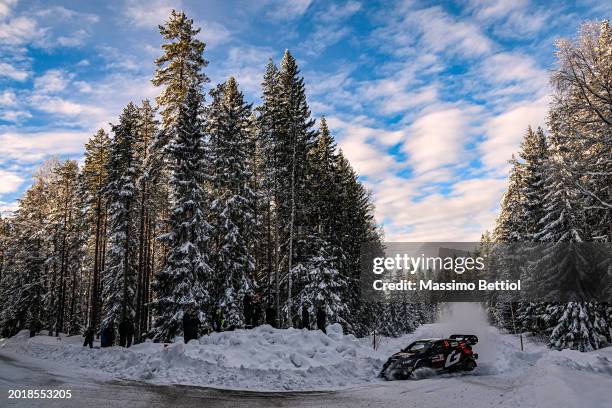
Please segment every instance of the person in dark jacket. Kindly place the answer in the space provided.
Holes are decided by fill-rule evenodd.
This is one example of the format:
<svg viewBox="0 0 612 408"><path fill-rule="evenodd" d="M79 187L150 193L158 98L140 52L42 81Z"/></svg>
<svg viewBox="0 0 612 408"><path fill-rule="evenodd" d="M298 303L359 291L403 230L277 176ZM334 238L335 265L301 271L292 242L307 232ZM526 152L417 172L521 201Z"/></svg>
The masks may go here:
<svg viewBox="0 0 612 408"><path fill-rule="evenodd" d="M243 301L244 321L246 328L252 328L253 326L252 318L253 316L253 304L251 296L247 294L246 296L245 294Z"/></svg>
<svg viewBox="0 0 612 408"><path fill-rule="evenodd" d="M133 320L131 319L127 319L126 324L126 333L125 331L126 338L126 347L129 348L132 344L135 332Z"/></svg>
<svg viewBox="0 0 612 408"><path fill-rule="evenodd" d="M302 322L302 328L309 329L310 329L310 317L308 309L308 307L304 306L302 308L302 314L301 318Z"/></svg>
<svg viewBox="0 0 612 408"><path fill-rule="evenodd" d="M262 311L261 306L261 302L257 301L256 301L253 307L252 326L256 328L259 324L260 326L261 318Z"/></svg>
<svg viewBox="0 0 612 408"><path fill-rule="evenodd" d="M213 329L215 332L219 332L223 331L224 322L223 314L221 310L217 309L214 316L213 323Z"/></svg>
<svg viewBox="0 0 612 408"><path fill-rule="evenodd" d="M93 348L94 332L94 331L93 327L89 326L85 331L83 335L84 339L83 347L89 346L89 348Z"/></svg>
<svg viewBox="0 0 612 408"><path fill-rule="evenodd" d="M115 337L115 331L113 327L109 326L102 330L101 335L101 346L102 348L107 347L111 347L114 345Z"/></svg>
<svg viewBox="0 0 612 408"><path fill-rule="evenodd" d="M183 315L183 322L184 342L187 343L191 340L198 338L198 330L200 323L199 319L194 312L188 312Z"/></svg>
<svg viewBox="0 0 612 408"><path fill-rule="evenodd" d="M276 309L271 306L270 306L266 308L266 324L267 324L275 328L276 328Z"/></svg>
<svg viewBox="0 0 612 408"><path fill-rule="evenodd" d="M316 312L317 328L323 332L324 333L326 333L326 328L325 330L326 324L326 315L325 311L322 307L318 307Z"/></svg>
<svg viewBox="0 0 612 408"><path fill-rule="evenodd" d="M126 320L122 320L119 324L118 328L119 334L119 346L121 347L125 347L126 343L126 329L127 324Z"/></svg>

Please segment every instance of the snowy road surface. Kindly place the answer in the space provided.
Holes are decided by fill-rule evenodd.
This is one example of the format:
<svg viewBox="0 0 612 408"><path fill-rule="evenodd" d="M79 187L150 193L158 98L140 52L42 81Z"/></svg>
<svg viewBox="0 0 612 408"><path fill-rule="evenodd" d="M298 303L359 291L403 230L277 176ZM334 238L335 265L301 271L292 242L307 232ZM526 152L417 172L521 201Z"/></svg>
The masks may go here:
<svg viewBox="0 0 612 408"><path fill-rule="evenodd" d="M199 343L185 345L179 342L168 348L151 343L130 348L88 349L81 347L79 338L54 338L40 335L30 340L26 334L0 341L0 407L197 407L385 407L476 407L592 408L609 407L612 400L612 347L585 354L570 350L554 351L527 339L525 351L520 351L517 337L501 334L487 324L481 311L466 303L467 310L452 313L437 323L419 327L415 333L399 339L384 339L375 353L367 339L358 339L328 330L327 336L321 332L264 328L202 337ZM477 334L480 339L474 350L479 353L478 368L472 373L438 376L412 381L382 382L375 377L386 357L416 338L442 337L459 331ZM71 400L23 400L7 399L9 389L71 389Z"/></svg>

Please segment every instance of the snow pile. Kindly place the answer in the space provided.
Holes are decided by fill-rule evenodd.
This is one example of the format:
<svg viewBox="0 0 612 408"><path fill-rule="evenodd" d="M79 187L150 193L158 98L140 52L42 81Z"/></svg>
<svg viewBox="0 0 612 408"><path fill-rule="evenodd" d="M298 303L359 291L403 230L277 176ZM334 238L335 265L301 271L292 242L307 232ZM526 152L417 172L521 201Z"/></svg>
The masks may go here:
<svg viewBox="0 0 612 408"><path fill-rule="evenodd" d="M444 381L456 381L507 390L526 387L545 398L560 387L575 387L576 378L584 379L583 383L612 384L612 347L587 353L569 350L557 351L548 349L543 345L524 338L525 351L520 351L518 337L511 335L505 335L487 324L483 310L477 305L462 304L444 312L439 323L420 326L414 333L398 338L378 337L378 349L373 351L371 338L356 339L353 335L344 335L340 325L328 326L327 332L292 329L274 329L269 326L261 326L254 329L210 334L185 344L180 338L171 345L148 342L136 345L128 349L119 347L90 349L82 347L82 336L64 337L37 336L31 339L27 330L8 340L0 340L0 351L14 352L61 363L69 367L79 367L96 371L111 377L150 382L158 384L180 384L266 391L299 390L330 390L377 382L377 376L383 364L389 356L417 339L446 337L453 333L478 335L479 341L473 350L479 354L478 367L471 373L442 374ZM404 387L420 387L405 383Z"/></svg>
<svg viewBox="0 0 612 408"><path fill-rule="evenodd" d="M382 365L391 352L408 343L409 339L394 339L375 352L369 339L358 339L351 335L344 335L340 324L327 327L327 332L292 329L279 330L268 326L261 326L251 330L240 330L212 334L186 344L181 339L170 345L148 342L136 345L128 349L117 347L101 349L89 349L81 346L82 338L78 336L57 339L49 336L37 336L30 339L26 331L5 342L3 349L86 368L102 370L122 378L160 383L168 383L262 390L290 390L335 389L375 381Z"/></svg>

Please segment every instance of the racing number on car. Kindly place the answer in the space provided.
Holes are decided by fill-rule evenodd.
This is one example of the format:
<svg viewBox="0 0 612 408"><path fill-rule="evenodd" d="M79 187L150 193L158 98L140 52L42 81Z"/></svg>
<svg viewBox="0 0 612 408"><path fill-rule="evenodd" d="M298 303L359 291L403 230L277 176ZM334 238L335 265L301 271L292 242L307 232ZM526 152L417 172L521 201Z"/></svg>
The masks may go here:
<svg viewBox="0 0 612 408"><path fill-rule="evenodd" d="M459 351L455 350L450 354L448 356L445 363L445 368L447 368L455 364L459 361L461 357L461 353Z"/></svg>

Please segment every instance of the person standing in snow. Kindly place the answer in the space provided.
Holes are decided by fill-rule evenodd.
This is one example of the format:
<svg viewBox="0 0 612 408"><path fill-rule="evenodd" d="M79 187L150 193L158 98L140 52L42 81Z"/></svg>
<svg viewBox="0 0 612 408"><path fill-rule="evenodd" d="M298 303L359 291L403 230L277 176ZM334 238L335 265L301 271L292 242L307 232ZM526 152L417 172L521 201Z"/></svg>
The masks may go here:
<svg viewBox="0 0 612 408"><path fill-rule="evenodd" d="M118 327L119 335L119 346L121 347L125 347L126 343L126 324L127 324L126 320L122 320L119 325Z"/></svg>
<svg viewBox="0 0 612 408"><path fill-rule="evenodd" d="M111 347L114 345L115 335L114 327L110 326L102 330L101 335L101 346L102 348L107 347Z"/></svg>
<svg viewBox="0 0 612 408"><path fill-rule="evenodd" d="M274 328L276 328L276 310L272 306L268 306L266 309L266 323Z"/></svg>
<svg viewBox="0 0 612 408"><path fill-rule="evenodd" d="M256 296L255 302L253 306L252 325L253 327L257 327L260 324L261 320L261 315L262 311L261 307L261 303L260 299Z"/></svg>
<svg viewBox="0 0 612 408"><path fill-rule="evenodd" d="M217 332L221 332L223 330L224 320L222 311L218 308L215 313L214 319L213 322L213 330Z"/></svg>
<svg viewBox="0 0 612 408"><path fill-rule="evenodd" d="M94 332L94 331L93 327L89 326L85 331L83 335L84 339L83 347L89 346L89 348L93 348Z"/></svg>
<svg viewBox="0 0 612 408"><path fill-rule="evenodd" d="M301 318L302 322L302 328L309 329L310 329L310 317L308 309L308 307L304 306L302 306L302 314Z"/></svg>
<svg viewBox="0 0 612 408"><path fill-rule="evenodd" d="M248 294L244 296L243 302L244 320L246 328L251 328L253 327L253 323L252 319L253 315L253 304L250 294L249 296Z"/></svg>
<svg viewBox="0 0 612 408"><path fill-rule="evenodd" d="M126 332L125 331L126 339L126 346L128 349L131 345L133 340L135 330L134 329L134 324L132 320L127 318L126 323L126 328L125 326Z"/></svg>
<svg viewBox="0 0 612 408"><path fill-rule="evenodd" d="M326 315L325 311L322 307L318 307L316 312L317 328L323 332L324 333L326 333L326 328L325 330L326 324Z"/></svg>
<svg viewBox="0 0 612 408"><path fill-rule="evenodd" d="M190 310L183 315L183 325L184 339L185 345L191 340L198 338L198 330L200 323L199 319L194 311Z"/></svg>

